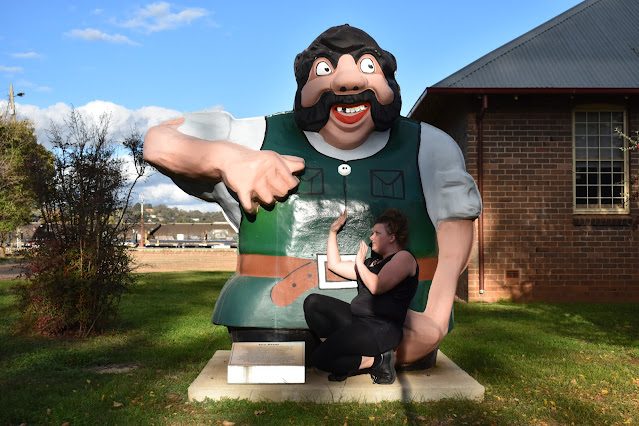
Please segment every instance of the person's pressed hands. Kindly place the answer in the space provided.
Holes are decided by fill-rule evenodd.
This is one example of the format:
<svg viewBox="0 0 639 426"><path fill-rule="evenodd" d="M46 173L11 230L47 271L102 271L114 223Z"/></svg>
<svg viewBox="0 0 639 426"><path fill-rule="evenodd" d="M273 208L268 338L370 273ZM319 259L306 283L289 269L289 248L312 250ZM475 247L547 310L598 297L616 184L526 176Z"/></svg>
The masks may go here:
<svg viewBox="0 0 639 426"><path fill-rule="evenodd" d="M333 222L329 228L329 232L337 233L344 225L346 221L347 217L347 212L345 209L340 216Z"/></svg>
<svg viewBox="0 0 639 426"><path fill-rule="evenodd" d="M249 213L256 213L260 205L272 205L275 201L285 198L289 192L299 184L299 180L294 174L301 172L305 166L304 159L295 156L281 155L272 151L259 151L236 144L233 144L232 154L226 160L227 165L223 168L222 179L227 187L236 193L243 208Z"/></svg>
<svg viewBox="0 0 639 426"><path fill-rule="evenodd" d="M365 261L369 246L363 241L362 242L361 240L359 249L356 256L356 265L358 269L364 268L365 267L364 262Z"/></svg>

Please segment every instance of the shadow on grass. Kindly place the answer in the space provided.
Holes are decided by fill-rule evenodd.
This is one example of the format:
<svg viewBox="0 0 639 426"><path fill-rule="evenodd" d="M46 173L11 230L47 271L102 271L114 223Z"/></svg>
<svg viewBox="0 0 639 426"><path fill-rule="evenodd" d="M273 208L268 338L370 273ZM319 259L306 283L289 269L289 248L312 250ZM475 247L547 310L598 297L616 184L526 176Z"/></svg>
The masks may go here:
<svg viewBox="0 0 639 426"><path fill-rule="evenodd" d="M637 354L639 325L634 304L520 304L499 303L490 305L478 304L456 305L456 326L454 331L443 340L441 348L450 358L487 388L486 400L494 407L502 407L516 419L520 400L529 399L529 411L542 413L542 418L551 418L560 424L574 422L578 424L588 418L588 424L601 424L619 421L618 413L613 415L609 407L625 405L625 409L631 409L631 402L623 397L624 392L632 393L632 388L623 376L639 373L639 368L626 362L628 354ZM598 393L601 388L608 385L619 397Z"/></svg>
<svg viewBox="0 0 639 426"><path fill-rule="evenodd" d="M174 274L142 274L130 294L122 298L119 318L114 328L99 336L81 339L63 337L54 339L40 336L14 334L13 323L18 317L16 307L7 302L8 292L1 293L3 317L0 326L0 385L0 424L41 423L54 421L46 412L56 406L68 416L59 418L60 422L69 421L78 403L90 406L96 402L103 413L114 400L131 401L140 386L154 388L159 395L161 389L171 389L178 394L185 394L187 388L216 350L231 348L226 328L213 325L210 320L215 300L230 273L206 272ZM127 364L135 366L134 372L100 375L90 368L113 364ZM76 422L87 422L85 418L75 417ZM78 398L81 391L92 396Z"/></svg>
<svg viewBox="0 0 639 426"><path fill-rule="evenodd" d="M620 347L637 348L639 328L635 305L541 304L462 304L456 306L456 328L442 343L441 350L488 389L484 403L453 399L429 403L389 403L375 404L253 403L246 401L228 401L185 404L187 388L216 350L231 348L226 328L210 324L213 306L230 272L142 273L131 294L122 299L119 321L112 330L103 335L83 340L14 335L11 326L17 315L5 285L0 282L0 389L0 424L89 423L147 424L152 423L203 423L215 418L241 423L275 423L291 418L303 423L371 423L369 417L391 424L403 424L402 417L413 423L437 420L444 423L521 424L524 414L560 424L601 424L620 420L600 411L608 402L599 402L589 393L595 380L582 383L578 392L569 380L581 372L588 376L599 367L586 361L578 366L582 350L598 361L598 347L624 354ZM110 364L135 364L136 369L129 372L100 375L89 368ZM616 386L617 366L603 372L603 379ZM623 405L622 396L612 402Z"/></svg>
<svg viewBox="0 0 639 426"><path fill-rule="evenodd" d="M18 335L6 339L7 345L0 345L0 359L10 362L24 355L33 360L33 364L21 363L26 367L39 369L36 354L42 351L65 353L70 347L80 351L73 359L75 366L90 365L107 361L122 362L135 355L140 355L151 347L158 349L157 353L167 357L173 352L175 359L183 356L183 346L195 337L213 335L220 346L227 346L228 340L221 337L227 330L210 324L210 318L217 295L228 277L229 273L203 272L184 274L147 274L142 276L130 294L124 296L120 307L119 316L111 330L107 330L103 335L83 340L69 337L49 338L40 336ZM8 315L15 310L15 306L7 306L2 309ZM7 338L13 332L9 326L3 332ZM161 285L156 284L159 279L163 281ZM46 364L46 358L41 361Z"/></svg>

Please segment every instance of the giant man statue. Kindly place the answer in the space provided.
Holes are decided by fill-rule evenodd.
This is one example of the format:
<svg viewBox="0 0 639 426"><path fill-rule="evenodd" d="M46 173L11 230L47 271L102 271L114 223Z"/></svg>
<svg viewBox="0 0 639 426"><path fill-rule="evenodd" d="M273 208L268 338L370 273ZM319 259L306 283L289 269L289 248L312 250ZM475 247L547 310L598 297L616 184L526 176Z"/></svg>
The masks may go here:
<svg viewBox="0 0 639 426"><path fill-rule="evenodd" d="M401 101L399 86L395 80L396 62L394 56L381 48L367 33L346 25L328 29L296 57L294 67L298 86L293 111L260 118L236 119L224 112L194 113L150 129L145 138L144 157L188 193L208 201L219 203L230 222L239 230L238 267L221 292L213 312L213 322L227 326L234 340L308 340L302 302L309 293L322 292L349 302L355 296L355 286L325 271L326 229L345 208L350 218L340 235L340 253L356 253L361 239L367 236L375 218L388 208L397 208L408 214L410 226L409 250L418 258L421 282L405 321L403 341L397 351L398 364L407 364L419 360L434 350L448 331L457 280L469 260L473 238L473 220L480 214L481 202L474 180L465 170L463 155L453 139L437 128L399 116Z"/></svg>

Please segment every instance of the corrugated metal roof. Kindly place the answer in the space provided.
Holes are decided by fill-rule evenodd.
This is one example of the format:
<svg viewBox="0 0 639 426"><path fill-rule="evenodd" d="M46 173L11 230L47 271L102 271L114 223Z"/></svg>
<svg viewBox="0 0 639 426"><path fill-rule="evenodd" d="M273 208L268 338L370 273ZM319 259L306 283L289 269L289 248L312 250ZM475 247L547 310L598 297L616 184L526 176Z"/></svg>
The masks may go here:
<svg viewBox="0 0 639 426"><path fill-rule="evenodd" d="M438 88L639 88L639 55L632 51L631 46L639 51L639 0L587 0L514 40L495 50L434 85Z"/></svg>

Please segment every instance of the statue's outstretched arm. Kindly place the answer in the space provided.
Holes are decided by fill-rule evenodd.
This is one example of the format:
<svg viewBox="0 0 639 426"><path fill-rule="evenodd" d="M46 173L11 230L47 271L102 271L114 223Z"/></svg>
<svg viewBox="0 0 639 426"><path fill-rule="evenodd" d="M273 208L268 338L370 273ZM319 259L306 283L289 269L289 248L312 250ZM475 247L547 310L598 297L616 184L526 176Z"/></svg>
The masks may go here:
<svg viewBox="0 0 639 426"><path fill-rule="evenodd" d="M268 205L285 196L298 185L299 181L294 175L304 169L304 160L298 157L280 155L271 151L260 151L224 140L210 141L183 134L178 129L185 119L181 118L163 123L150 129L146 135L144 145L144 159L168 176L205 181L213 183L223 182L228 188L236 193L243 208L249 212L255 213L259 205Z"/></svg>

